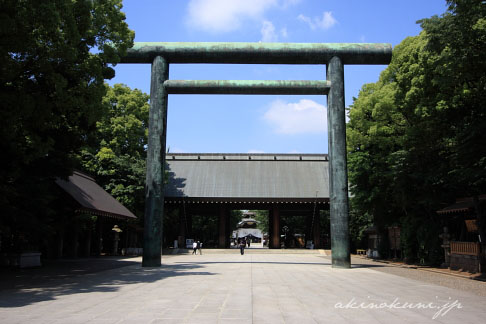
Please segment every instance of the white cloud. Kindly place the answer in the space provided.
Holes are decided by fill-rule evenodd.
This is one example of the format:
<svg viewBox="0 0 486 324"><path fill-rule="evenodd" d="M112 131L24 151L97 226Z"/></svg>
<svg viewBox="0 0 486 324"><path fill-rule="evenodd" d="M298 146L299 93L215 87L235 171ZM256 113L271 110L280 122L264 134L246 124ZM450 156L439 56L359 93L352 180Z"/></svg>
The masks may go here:
<svg viewBox="0 0 486 324"><path fill-rule="evenodd" d="M275 127L275 132L282 134L322 133L327 133L327 112L326 107L312 100L307 99L303 99L296 103L290 103L280 100L276 100L271 103L269 108L263 117L264 119Z"/></svg>
<svg viewBox="0 0 486 324"><path fill-rule="evenodd" d="M275 31L275 27L272 22L268 21L263 21L263 24L261 30L262 37L261 40L263 42L275 42L278 40L278 36L276 32Z"/></svg>
<svg viewBox="0 0 486 324"><path fill-rule="evenodd" d="M187 151L176 147L174 148L170 148L170 152L168 153L188 153Z"/></svg>
<svg viewBox="0 0 486 324"><path fill-rule="evenodd" d="M275 42L279 41L279 35L283 38L287 38L288 36L287 28L285 27L281 28L279 33L277 33L275 27L272 22L265 20L262 24L261 33L262 37L260 41L263 42Z"/></svg>
<svg viewBox="0 0 486 324"><path fill-rule="evenodd" d="M328 11L324 11L322 15L322 18L316 17L312 19L302 14L301 14L296 18L299 20L309 25L309 27L313 30L320 28L319 29L327 30L333 26L337 23L337 20L333 17L332 12Z"/></svg>
<svg viewBox="0 0 486 324"><path fill-rule="evenodd" d="M303 22L308 24L311 29L315 29L316 27L316 26L313 22L311 18L306 16L302 14L301 14L296 18L299 20Z"/></svg>
<svg viewBox="0 0 486 324"><path fill-rule="evenodd" d="M238 29L246 19L261 19L265 11L279 4L278 0L192 0L188 4L187 24L191 27L214 33L234 31Z"/></svg>
<svg viewBox="0 0 486 324"><path fill-rule="evenodd" d="M299 4L302 0L283 0L282 3L282 7L285 8Z"/></svg>
<svg viewBox="0 0 486 324"><path fill-rule="evenodd" d="M332 12L323 12L323 14L322 19L317 19L317 23L320 28L324 29L328 29L330 28L337 23L337 20L332 16Z"/></svg>

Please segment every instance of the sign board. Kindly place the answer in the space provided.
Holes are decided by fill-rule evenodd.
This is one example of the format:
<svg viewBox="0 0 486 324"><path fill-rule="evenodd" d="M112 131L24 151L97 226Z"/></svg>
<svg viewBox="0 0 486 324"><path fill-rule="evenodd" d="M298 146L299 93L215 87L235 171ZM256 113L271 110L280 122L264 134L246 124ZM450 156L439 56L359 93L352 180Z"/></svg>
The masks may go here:
<svg viewBox="0 0 486 324"><path fill-rule="evenodd" d="M186 239L186 248L191 249L192 249L193 245L194 239Z"/></svg>

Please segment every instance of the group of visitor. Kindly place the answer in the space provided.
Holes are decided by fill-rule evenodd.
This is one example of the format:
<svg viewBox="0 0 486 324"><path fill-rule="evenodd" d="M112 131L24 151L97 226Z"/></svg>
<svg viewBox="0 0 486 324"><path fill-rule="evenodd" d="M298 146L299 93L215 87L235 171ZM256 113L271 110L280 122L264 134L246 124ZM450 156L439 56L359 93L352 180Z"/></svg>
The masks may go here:
<svg viewBox="0 0 486 324"><path fill-rule="evenodd" d="M194 241L193 244L193 253L191 254L195 255L193 254L197 255L198 250L199 252L199 254L202 255L202 243L199 241Z"/></svg>
<svg viewBox="0 0 486 324"><path fill-rule="evenodd" d="M244 255L244 251L247 245L249 249L252 241L249 239L243 238L239 240L239 246L241 255ZM194 241L192 245L193 250L192 254L195 255L199 254L202 255L202 243L199 241Z"/></svg>

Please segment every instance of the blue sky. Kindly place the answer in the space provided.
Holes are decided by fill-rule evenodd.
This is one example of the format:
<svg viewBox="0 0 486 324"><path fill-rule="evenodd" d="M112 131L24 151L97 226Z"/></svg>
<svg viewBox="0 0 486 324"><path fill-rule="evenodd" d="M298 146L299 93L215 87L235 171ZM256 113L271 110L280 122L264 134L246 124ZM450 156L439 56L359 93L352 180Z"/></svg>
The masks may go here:
<svg viewBox="0 0 486 324"><path fill-rule="evenodd" d="M129 26L136 34L135 41L168 42L260 42L327 43L390 43L395 46L408 36L416 36L420 31L420 26L416 24L417 20L446 12L445 0L414 0L402 1L380 0L274 0L124 0L123 4ZM170 95L167 132L167 145L171 152L210 153L327 153L326 96ZM169 79L325 80L325 65L273 65L173 64L170 68ZM351 105L363 84L377 81L380 73L386 66L371 66L345 65L345 106ZM122 83L149 93L150 85L150 64L120 64L115 67L116 75L108 84Z"/></svg>

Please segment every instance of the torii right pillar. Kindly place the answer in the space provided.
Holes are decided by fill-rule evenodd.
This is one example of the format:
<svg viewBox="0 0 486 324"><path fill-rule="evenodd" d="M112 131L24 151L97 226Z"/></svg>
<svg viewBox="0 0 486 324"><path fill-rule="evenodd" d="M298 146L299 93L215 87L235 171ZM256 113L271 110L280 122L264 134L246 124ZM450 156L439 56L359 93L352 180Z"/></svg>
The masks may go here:
<svg viewBox="0 0 486 324"><path fill-rule="evenodd" d="M327 67L327 80L331 82L331 87L328 97L328 128L329 150L329 187L330 197L331 237L332 267L341 268L351 268L350 257L349 226L348 184L347 171L346 144L345 106L344 99L344 65L339 57L335 56L329 60Z"/></svg>

